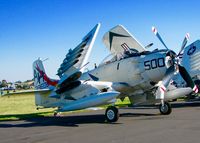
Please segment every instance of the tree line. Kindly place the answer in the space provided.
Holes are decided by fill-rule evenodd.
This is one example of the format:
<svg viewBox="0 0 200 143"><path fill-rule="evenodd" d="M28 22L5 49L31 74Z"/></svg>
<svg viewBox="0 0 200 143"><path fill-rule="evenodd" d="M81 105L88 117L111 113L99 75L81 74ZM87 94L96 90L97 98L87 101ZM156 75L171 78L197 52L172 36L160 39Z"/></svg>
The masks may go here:
<svg viewBox="0 0 200 143"><path fill-rule="evenodd" d="M13 82L15 83L9 82L8 83L5 79L1 81L0 82L0 88L3 89L13 89L22 90L23 89L24 90L33 88L33 81L32 80L28 80L24 82L19 81Z"/></svg>

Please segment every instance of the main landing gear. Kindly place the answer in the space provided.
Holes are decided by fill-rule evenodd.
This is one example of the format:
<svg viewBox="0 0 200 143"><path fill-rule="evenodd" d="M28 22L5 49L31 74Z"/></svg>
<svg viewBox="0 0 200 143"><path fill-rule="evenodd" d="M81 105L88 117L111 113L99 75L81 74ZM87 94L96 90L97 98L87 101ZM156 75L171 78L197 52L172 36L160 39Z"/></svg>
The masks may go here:
<svg viewBox="0 0 200 143"><path fill-rule="evenodd" d="M159 106L160 113L163 115L169 115L172 111L172 109L170 103L166 102L165 101L162 105L162 102Z"/></svg>
<svg viewBox="0 0 200 143"><path fill-rule="evenodd" d="M106 120L109 122L116 122L119 118L119 113L118 108L117 108L114 106L110 106L106 109L105 114Z"/></svg>

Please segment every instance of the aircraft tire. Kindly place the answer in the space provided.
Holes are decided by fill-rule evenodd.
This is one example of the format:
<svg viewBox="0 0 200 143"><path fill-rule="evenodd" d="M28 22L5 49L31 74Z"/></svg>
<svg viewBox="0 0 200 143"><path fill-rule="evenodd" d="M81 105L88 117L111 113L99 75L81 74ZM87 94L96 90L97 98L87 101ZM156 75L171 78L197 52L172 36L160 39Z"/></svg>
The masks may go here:
<svg viewBox="0 0 200 143"><path fill-rule="evenodd" d="M161 114L164 115L169 115L172 111L171 104L167 102L164 102L164 106L163 107L161 103L159 106L159 109Z"/></svg>
<svg viewBox="0 0 200 143"><path fill-rule="evenodd" d="M118 108L117 108L114 106L110 106L106 109L105 114L106 120L109 122L116 122L119 118L119 113Z"/></svg>

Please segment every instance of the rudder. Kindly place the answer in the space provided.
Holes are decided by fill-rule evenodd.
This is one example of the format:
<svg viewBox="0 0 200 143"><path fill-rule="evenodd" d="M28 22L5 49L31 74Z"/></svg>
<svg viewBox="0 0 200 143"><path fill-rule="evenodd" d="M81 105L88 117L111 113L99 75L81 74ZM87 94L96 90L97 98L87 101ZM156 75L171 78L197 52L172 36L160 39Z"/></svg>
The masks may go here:
<svg viewBox="0 0 200 143"><path fill-rule="evenodd" d="M43 64L43 62L39 59L33 62L33 69L34 85L35 89L44 89L49 87L50 86L56 86L58 82L59 81L51 79L46 75L45 70Z"/></svg>

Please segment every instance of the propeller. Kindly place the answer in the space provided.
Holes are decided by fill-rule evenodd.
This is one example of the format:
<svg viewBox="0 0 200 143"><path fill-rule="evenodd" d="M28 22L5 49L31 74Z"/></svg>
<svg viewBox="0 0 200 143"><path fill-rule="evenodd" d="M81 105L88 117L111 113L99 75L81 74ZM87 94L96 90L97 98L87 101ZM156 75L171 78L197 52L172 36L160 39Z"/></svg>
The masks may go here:
<svg viewBox="0 0 200 143"><path fill-rule="evenodd" d="M152 31L157 37L160 41L165 47L168 51L169 49L168 48L162 39L160 35L155 27L152 27Z"/></svg>
<svg viewBox="0 0 200 143"><path fill-rule="evenodd" d="M168 68L162 81L161 81L157 84L158 88L157 92L156 93L156 98L161 100L162 104L164 101L164 93L166 92L166 88L168 85L173 76L176 71L179 71L180 74L187 84L187 86L191 87L195 93L198 93L198 89L196 85L194 83L191 77L185 68L179 64L179 57L181 53L184 49L189 39L189 33L186 34L183 41L179 52L177 53L179 54L174 53L173 51L168 49L168 48L162 39L160 35L155 27L152 27L152 30L153 32L164 46L169 51L166 55L170 57L172 62L171 66Z"/></svg>
<svg viewBox="0 0 200 143"><path fill-rule="evenodd" d="M181 48L177 56L179 56L184 49L190 37L189 33L188 32L185 36L184 40L183 40Z"/></svg>
<svg viewBox="0 0 200 143"><path fill-rule="evenodd" d="M156 93L156 99L159 99L164 100L164 93L166 92L166 88L169 84L169 83L173 76L175 71L175 67L174 66L170 66L166 71L165 75L162 81L161 81L157 84L158 88L158 89Z"/></svg>
<svg viewBox="0 0 200 143"><path fill-rule="evenodd" d="M183 79L186 81L187 85L188 86L192 88L195 93L196 93L200 92L198 90L198 88L193 81L191 77L185 68L186 67L184 67L180 65L178 65L179 72Z"/></svg>

